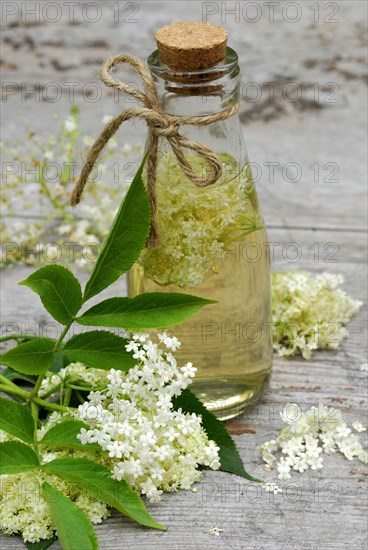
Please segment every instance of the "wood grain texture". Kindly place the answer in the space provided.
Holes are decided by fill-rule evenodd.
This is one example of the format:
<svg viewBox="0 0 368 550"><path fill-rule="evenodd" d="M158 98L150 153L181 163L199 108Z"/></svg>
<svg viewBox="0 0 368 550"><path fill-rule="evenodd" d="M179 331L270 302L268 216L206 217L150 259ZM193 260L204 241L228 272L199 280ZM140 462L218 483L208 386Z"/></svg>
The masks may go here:
<svg viewBox="0 0 368 550"><path fill-rule="evenodd" d="M262 16L258 23L251 24L228 14L224 23L229 32L229 44L238 50L244 83L258 82L264 93L258 102L242 101L241 117L251 160L260 171L258 185L261 202L269 230L269 239L274 246L273 270L300 269L341 273L345 276L344 289L357 299L367 301L367 278L365 128L364 35L365 3L358 1L338 1L337 23L323 22L330 12L321 1L320 22L314 23L313 1L300 2L302 17L298 23L289 23L279 14L271 24L262 2ZM101 550L195 550L199 549L270 550L325 550L366 549L367 473L359 461L349 462L337 454L325 457L325 466L321 471L294 475L289 482L282 482L284 493L272 496L253 484L223 473L206 472L197 492L166 494L160 504L147 506L156 519L168 527L168 532L155 532L138 526L117 514L96 528ZM104 89L100 100L92 104L82 94L83 84L97 81L97 67L107 56L126 51L144 59L153 47L153 33L160 26L178 20L203 20L203 4L199 2L166 2L147 1L137 3L136 23L123 22L130 12L122 1L119 21L115 22L110 3L101 4L102 18L94 24L85 21L79 8L73 25L69 24L65 9L60 22L35 26L4 22L2 62L4 81L23 81L30 89L36 83L59 82L63 92L59 102L24 100L20 91L7 95L3 121L4 135L19 129L19 119L33 113L35 130L42 135L50 132L50 122L53 112L65 118L70 108L67 82L78 82L74 99L81 109L82 126L88 132L98 133L103 115L118 113L124 106L123 99L117 101ZM367 395L367 372L360 367L367 361L367 309L365 304L348 328L350 335L337 351L316 352L312 360L275 358L272 378L262 401L229 424L248 471L268 481L275 481L275 474L264 471L257 449L261 443L275 436L282 425L280 413L287 402L298 403L303 410L316 403L335 405L341 408L348 422L359 420L366 425ZM16 283L31 273L32 268L16 267L2 273L1 297L3 331L26 330L52 336L59 330L41 307L37 296ZM282 91L289 82L297 83L303 94L297 101L286 101ZM144 126L123 129L119 139L143 141ZM288 163L296 163L302 170L297 182L288 181L283 170ZM0 537L0 547L12 550L24 548L19 538ZM126 294L125 280L121 280L104 293L104 297ZM327 102L326 83L335 83L337 103ZM278 90L272 102L264 91L266 82L276 82ZM337 164L336 181L329 181L327 163ZM211 3L220 10L207 21L221 24L221 3ZM219 536L208 535L214 525L223 530ZM288 259L297 249L302 254L296 262ZM274 178L270 177L270 162L276 162ZM311 166L319 165L318 182ZM87 274L77 271L81 280L86 282ZM131 74L121 73L131 83ZM319 89L318 101L313 93Z"/></svg>

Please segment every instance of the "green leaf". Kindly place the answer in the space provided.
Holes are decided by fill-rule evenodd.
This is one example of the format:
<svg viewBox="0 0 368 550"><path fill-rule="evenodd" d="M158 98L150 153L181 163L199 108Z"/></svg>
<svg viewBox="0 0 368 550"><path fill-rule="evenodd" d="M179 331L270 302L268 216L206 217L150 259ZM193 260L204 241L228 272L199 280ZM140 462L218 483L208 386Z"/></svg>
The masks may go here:
<svg viewBox="0 0 368 550"><path fill-rule="evenodd" d="M49 369L51 371L57 373L63 368L67 367L71 362L71 361L66 355L61 352L56 352L58 353L55 353L53 362Z"/></svg>
<svg viewBox="0 0 368 550"><path fill-rule="evenodd" d="M106 370L114 369L127 371L135 365L135 361L130 353L126 351L125 346L127 342L122 338L110 332L96 330L76 335L66 342L63 352L75 361L79 361L90 367Z"/></svg>
<svg viewBox="0 0 368 550"><path fill-rule="evenodd" d="M165 529L151 517L145 507L143 502L140 497L130 486L127 482L114 480L111 476L111 471L106 467L89 460L80 458L66 458L64 459L56 459L45 464L43 468L47 471L71 483L74 483L87 490L99 500L103 501L112 507L141 524L150 527L158 529Z"/></svg>
<svg viewBox="0 0 368 550"><path fill-rule="evenodd" d="M38 542L34 543L26 542L25 544L28 550L47 550L57 539L58 538L54 535L53 537L46 539L42 539Z"/></svg>
<svg viewBox="0 0 368 550"><path fill-rule="evenodd" d="M25 407L20 404L0 396L0 429L22 440L27 443L32 444L35 430L35 425L34 420L30 412Z"/></svg>
<svg viewBox="0 0 368 550"><path fill-rule="evenodd" d="M46 482L44 482L42 486L44 498L46 499L50 508L52 520L56 528L58 537L63 550L74 550L78 549L89 550L98 550L98 542L97 537L91 522L85 512L78 507L78 506L62 493Z"/></svg>
<svg viewBox="0 0 368 550"><path fill-rule="evenodd" d="M27 382L33 385L35 384L37 380L37 376L30 376L24 375L15 371L9 367L2 372L3 376L12 381L13 380L22 380Z"/></svg>
<svg viewBox="0 0 368 550"><path fill-rule="evenodd" d="M142 171L145 160L144 158L125 197L115 218L85 289L83 298L84 302L108 287L130 268L137 260L141 251L145 244L150 228L150 205L145 187L142 178Z"/></svg>
<svg viewBox="0 0 368 550"><path fill-rule="evenodd" d="M57 423L47 431L40 442L41 443L51 447L64 448L72 448L96 451L101 451L101 447L96 443L82 444L80 440L76 437L80 432L82 428L89 429L89 426L83 422L78 420L67 419L61 422Z"/></svg>
<svg viewBox="0 0 368 550"><path fill-rule="evenodd" d="M235 444L225 425L213 414L207 410L200 400L187 388L178 396L173 398L173 402L175 410L181 409L185 413L194 413L202 417L202 424L210 440L212 440L220 447L219 456L221 465L220 470L235 474L248 480L258 482L262 481L251 476L245 471L243 463Z"/></svg>
<svg viewBox="0 0 368 550"><path fill-rule="evenodd" d="M13 474L28 471L39 467L39 461L37 456L31 447L20 442L16 441L8 441L0 443L0 475L7 474Z"/></svg>
<svg viewBox="0 0 368 550"><path fill-rule="evenodd" d="M5 365L10 367L24 374L40 374L46 372L52 364L54 357L54 351L55 341L47 338L43 338L39 337L20 344L6 353L0 356L0 362Z"/></svg>
<svg viewBox="0 0 368 550"><path fill-rule="evenodd" d="M39 295L45 308L56 320L62 324L67 325L71 322L80 309L82 302L82 292L79 282L70 270L58 265L50 265L41 268L32 274L26 279L18 284L27 286Z"/></svg>
<svg viewBox="0 0 368 550"><path fill-rule="evenodd" d="M94 306L85 312L82 316L75 320L82 325L87 325L113 327L117 327L136 330L145 329L161 328L175 325L184 321L205 305L215 303L214 301L190 295L178 293L167 293L153 292L139 295L133 298L123 297L117 297L108 299Z"/></svg>

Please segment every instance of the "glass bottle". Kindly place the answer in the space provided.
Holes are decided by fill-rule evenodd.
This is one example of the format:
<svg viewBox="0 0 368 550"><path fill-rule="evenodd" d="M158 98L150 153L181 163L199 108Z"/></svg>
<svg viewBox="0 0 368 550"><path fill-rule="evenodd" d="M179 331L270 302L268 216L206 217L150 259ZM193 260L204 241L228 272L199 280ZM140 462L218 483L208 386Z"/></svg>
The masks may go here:
<svg viewBox="0 0 368 550"><path fill-rule="evenodd" d="M247 405L257 400L261 395L272 366L271 288L269 251L266 231L260 210L238 116L234 116L205 126L181 125L180 132L190 139L203 143L216 153L222 164L222 174L214 184L204 188L198 187L184 175L166 139L160 137L156 184L157 216L160 244L156 249L145 249L129 274L129 295L133 296L145 292L181 292L215 300L216 304L205 306L189 320L170 330L182 343L175 355L182 364L190 361L198 370L191 388L208 409L224 420L242 413ZM179 71L163 64L158 49L149 56L148 65L155 80L162 109L165 113L178 116L202 116L224 111L239 101L240 76L237 53L228 47L224 59L210 68L192 71ZM185 151L188 162L200 173L206 169L206 161L196 153Z"/></svg>

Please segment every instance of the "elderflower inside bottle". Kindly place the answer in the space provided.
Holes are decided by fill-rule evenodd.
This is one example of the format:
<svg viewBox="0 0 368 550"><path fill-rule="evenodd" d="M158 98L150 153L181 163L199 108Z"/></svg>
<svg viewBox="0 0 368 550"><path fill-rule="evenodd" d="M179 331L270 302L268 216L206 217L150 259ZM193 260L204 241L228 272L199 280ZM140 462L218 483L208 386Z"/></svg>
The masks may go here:
<svg viewBox="0 0 368 550"><path fill-rule="evenodd" d="M191 388L208 409L224 420L242 413L247 405L257 400L262 392L272 366L271 291L269 252L266 232L237 114L206 124L182 124L179 131L186 138L203 144L214 152L221 163L222 171L216 182L203 188L185 175L165 135L159 138L155 191L157 208L156 216L160 243L157 248L145 248L140 257L129 273L129 295L133 296L145 292L181 292L215 300L216 304L206 306L187 321L172 329L182 344L175 356L183 363L190 361L198 370ZM227 46L227 32L219 26L196 22L170 24L156 32L158 49L149 56L148 64L157 86L161 107L165 114L182 117L202 117L227 111L239 102L240 76L237 53ZM185 159L196 173L206 175L209 169L208 160L196 150L184 149Z"/></svg>

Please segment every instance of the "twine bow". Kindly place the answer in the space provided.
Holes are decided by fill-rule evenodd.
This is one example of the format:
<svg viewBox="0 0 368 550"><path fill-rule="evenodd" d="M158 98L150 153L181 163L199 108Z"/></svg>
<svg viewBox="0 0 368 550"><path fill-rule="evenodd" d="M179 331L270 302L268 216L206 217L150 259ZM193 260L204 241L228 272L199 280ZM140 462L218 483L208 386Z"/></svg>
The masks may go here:
<svg viewBox="0 0 368 550"><path fill-rule="evenodd" d="M100 77L105 85L134 97L142 103L143 107L128 108L110 120L88 152L87 158L72 194L71 201L72 207L79 203L88 178L102 150L124 121L136 117L145 119L150 131L148 142L147 167L147 190L151 206L151 228L147 246L151 248L159 246L159 239L156 214L156 198L155 189L158 143L159 137L166 137L175 155L182 170L189 179L199 187L205 187L211 185L220 177L222 170L221 164L214 152L203 144L189 139L179 132L181 124L207 125L230 117L239 109L239 103L224 111L206 116L174 116L164 113L161 109L154 80L148 68L138 59L129 55L117 55L108 60L101 68ZM114 79L109 72L113 67L125 63L133 67L141 76L144 86L144 94L133 86ZM203 156L208 163L207 174L203 175L198 174L194 171L184 155L183 149L189 149Z"/></svg>

